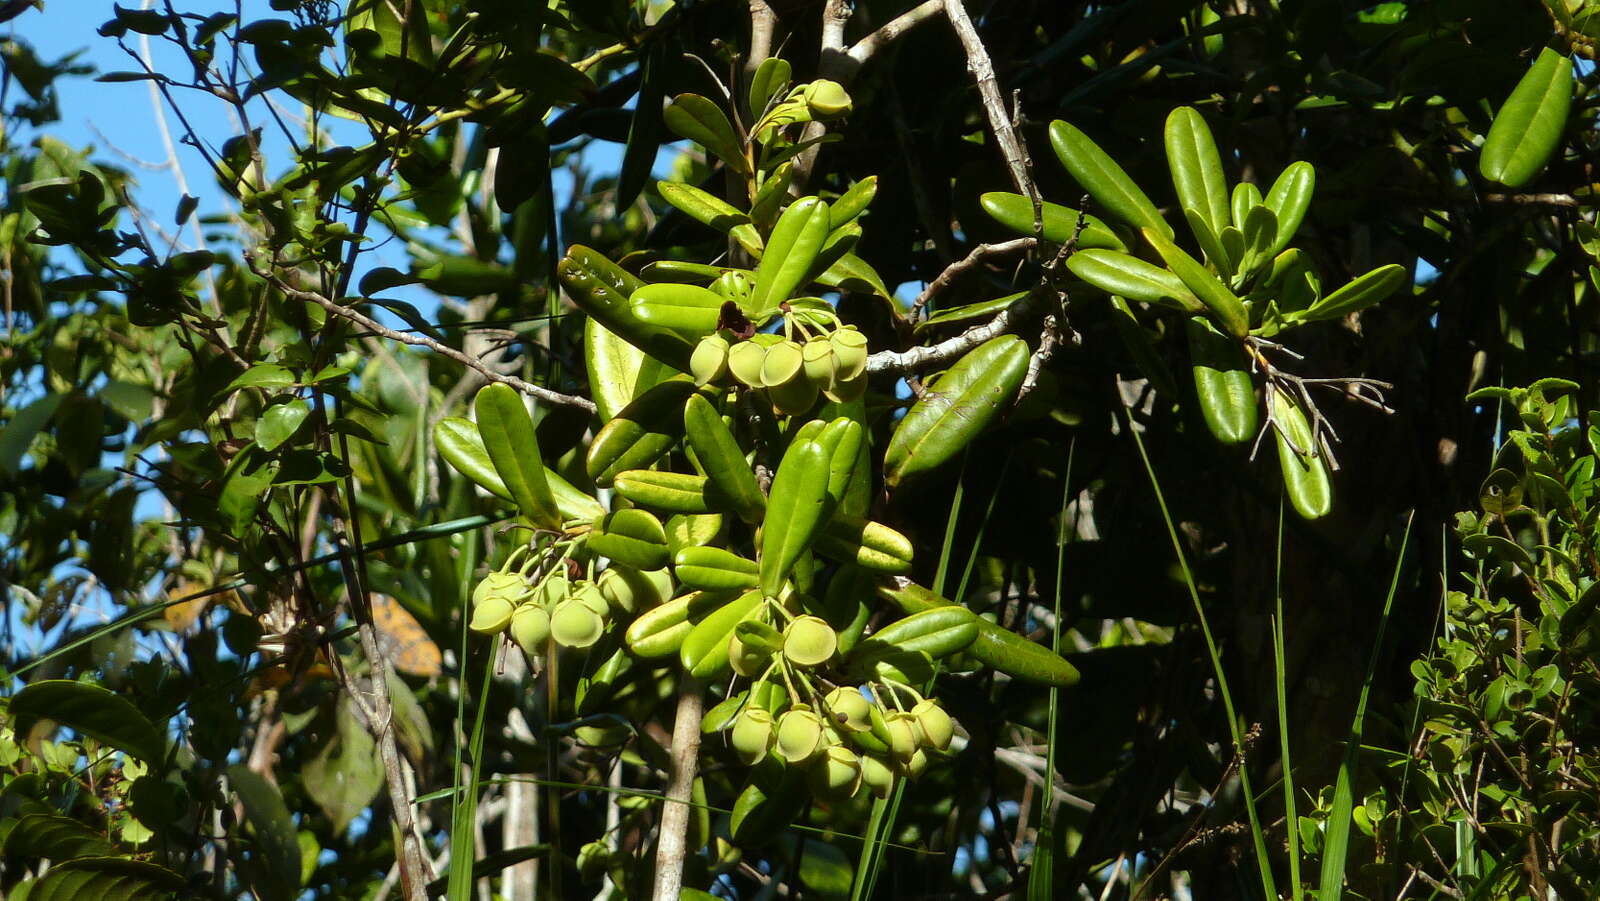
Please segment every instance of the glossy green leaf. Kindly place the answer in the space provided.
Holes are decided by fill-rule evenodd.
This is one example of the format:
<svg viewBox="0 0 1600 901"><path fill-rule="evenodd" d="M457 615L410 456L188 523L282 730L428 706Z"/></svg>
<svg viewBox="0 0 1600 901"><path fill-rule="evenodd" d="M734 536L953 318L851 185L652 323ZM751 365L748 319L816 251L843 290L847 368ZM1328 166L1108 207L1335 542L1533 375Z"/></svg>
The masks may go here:
<svg viewBox="0 0 1600 901"><path fill-rule="evenodd" d="M768 241L757 269L751 302L755 315L759 317L791 297L802 284L828 237L829 214L827 204L816 197L805 197L792 203L779 218Z"/></svg>
<svg viewBox="0 0 1600 901"><path fill-rule="evenodd" d="M46 875L28 885L25 901L163 901L186 894L190 887L188 881L180 874L154 863L122 857L105 856L101 857L87 857L55 863ZM19 892L14 891L9 897L24 901Z"/></svg>
<svg viewBox="0 0 1600 901"><path fill-rule="evenodd" d="M726 299L713 291L696 285L673 283L660 283L641 286L630 298L630 306L636 318L646 324L669 330L691 340L697 340L717 328L721 309Z"/></svg>
<svg viewBox="0 0 1600 901"><path fill-rule="evenodd" d="M649 49L640 67L641 85L632 116L617 180L615 202L617 209L624 210L632 205L649 179L661 143L663 119L662 104L668 68L668 49L665 43L657 43Z"/></svg>
<svg viewBox="0 0 1600 901"><path fill-rule="evenodd" d="M970 443L1000 412L1020 387L1030 355L1026 342L1015 336L1002 336L990 340L967 354L940 378L925 387L923 395L899 423L884 454L885 484L892 489L907 478L941 465Z"/></svg>
<svg viewBox="0 0 1600 901"><path fill-rule="evenodd" d="M1239 259L1210 226L1202 214L1186 207L1183 212L1192 232L1204 254L1207 262L1225 279L1230 279L1238 267Z"/></svg>
<svg viewBox="0 0 1600 901"><path fill-rule="evenodd" d="M33 441L49 422L66 395L57 393L47 393L16 412L0 431L0 472L14 474L19 470L21 463Z"/></svg>
<svg viewBox="0 0 1600 901"><path fill-rule="evenodd" d="M1196 316L1185 321L1191 357L1193 377L1202 415L1213 436L1225 444L1239 444L1253 440L1256 435L1259 418L1253 383L1246 358L1237 341L1221 333L1204 318Z"/></svg>
<svg viewBox="0 0 1600 901"><path fill-rule="evenodd" d="M1389 264L1369 271L1324 297L1302 312L1286 315L1288 319L1307 322L1337 319L1379 303L1386 299L1408 281L1407 269L1397 264Z"/></svg>
<svg viewBox="0 0 1600 901"><path fill-rule="evenodd" d="M1275 214L1277 221L1277 235L1267 256L1274 257L1285 249L1298 231L1308 211L1315 192L1316 174L1314 166L1308 162L1298 161L1285 168L1274 183L1263 204Z"/></svg>
<svg viewBox="0 0 1600 901"><path fill-rule="evenodd" d="M691 676L700 679L715 679L728 670L729 640L738 624L754 615L765 601L760 590L748 590L699 621L687 634L679 650L680 663Z"/></svg>
<svg viewBox="0 0 1600 901"><path fill-rule="evenodd" d="M295 825L276 786L243 764L228 766L229 783L242 804L246 819L253 833L253 846L263 865L258 872L252 888L266 901L291 901L300 893L301 856Z"/></svg>
<svg viewBox="0 0 1600 901"><path fill-rule="evenodd" d="M709 399L699 394L693 394L686 401L683 414L686 438L709 479L729 498L735 510L746 522L755 523L760 522L766 508L766 500L755 480L754 474L728 427Z"/></svg>
<svg viewBox="0 0 1600 901"><path fill-rule="evenodd" d="M1248 277L1272 260L1278 241L1278 223L1276 215L1269 207L1261 205L1252 208L1247 215L1242 231L1245 250L1242 255L1238 269L1241 278Z"/></svg>
<svg viewBox="0 0 1600 901"><path fill-rule="evenodd" d="M1070 272L1089 284L1111 294L1142 302L1155 304L1190 313L1202 312L1205 308L1179 277L1168 270L1119 251L1094 249L1076 252L1066 263Z"/></svg>
<svg viewBox="0 0 1600 901"><path fill-rule="evenodd" d="M1231 223L1230 198L1220 156L1211 132L1200 113L1192 107L1183 106L1173 110L1166 120L1164 138L1168 164L1181 209L1196 211L1215 236Z"/></svg>
<svg viewBox="0 0 1600 901"><path fill-rule="evenodd" d="M815 538L815 547L818 552L841 562L853 563L867 570L897 575L909 572L913 563L914 547L906 536L881 523L870 521L862 521L840 515L832 519Z"/></svg>
<svg viewBox="0 0 1600 901"><path fill-rule="evenodd" d="M686 93L675 97L662 114L666 125L681 136L700 144L731 167L736 172L747 175L751 172L750 164L743 151L742 146L725 113L711 100L698 94Z"/></svg>
<svg viewBox="0 0 1600 901"><path fill-rule="evenodd" d="M761 119L773 97L785 92L791 80L791 66L789 62L777 56L771 56L761 62L752 76L748 91L747 106L750 121Z"/></svg>
<svg viewBox="0 0 1600 901"><path fill-rule="evenodd" d="M727 232L739 225L749 224L751 217L723 200L697 187L679 182L660 181L657 186L663 199L695 220L722 232Z"/></svg>
<svg viewBox="0 0 1600 901"><path fill-rule="evenodd" d="M878 179L876 175L871 175L857 181L836 200L829 205L830 216L829 223L830 233L856 220L870 205L876 195Z"/></svg>
<svg viewBox="0 0 1600 901"><path fill-rule="evenodd" d="M683 414L685 399L696 391L694 383L688 379L676 378L656 385L638 397L602 427L591 443L585 459L586 474L600 487L610 487L617 473L627 470L648 468L683 436Z"/></svg>
<svg viewBox="0 0 1600 901"><path fill-rule="evenodd" d="M1264 202L1260 189L1255 184L1248 182L1240 182L1234 186L1230 200L1230 206L1232 222L1234 226L1242 229L1250 211Z"/></svg>
<svg viewBox="0 0 1600 901"><path fill-rule="evenodd" d="M1064 167L1085 190L1110 213L1135 228L1149 228L1169 238L1174 234L1149 198L1116 162L1081 131L1064 121L1056 120L1049 126L1049 136L1053 150Z"/></svg>
<svg viewBox="0 0 1600 901"><path fill-rule="evenodd" d="M618 563L646 571L659 569L667 565L669 557L666 533L660 521L647 511L635 508L614 511L598 519L586 540L589 549Z"/></svg>
<svg viewBox="0 0 1600 901"><path fill-rule="evenodd" d="M1024 236L1032 236L1034 232L1034 210L1031 200L1024 195L1006 192L987 192L980 196L980 205L991 218L1012 231ZM1040 222L1044 239L1057 244L1066 244L1076 232L1080 212L1056 203L1042 202ZM1126 250L1125 244L1103 221L1091 215L1084 214L1084 228L1079 237L1077 248L1109 248L1115 250Z"/></svg>
<svg viewBox="0 0 1600 901"><path fill-rule="evenodd" d="M1278 427L1274 432L1286 494L1297 513L1307 520L1319 519L1331 512L1333 501L1331 478L1325 459L1320 452L1305 412L1295 400L1274 387L1269 387L1267 394L1270 411Z"/></svg>
<svg viewBox="0 0 1600 901"><path fill-rule="evenodd" d="M160 732L144 714L127 699L98 685L70 680L44 680L26 685L11 698L8 713L18 734L26 734L32 723L41 720L50 720L133 756L153 766L159 766L164 758L165 742Z"/></svg>
<svg viewBox="0 0 1600 901"><path fill-rule="evenodd" d="M642 322L635 317L629 304L629 298L643 283L598 252L580 245L572 245L557 266L557 274L567 294L578 308L612 332L665 364L684 372L688 371L694 344L674 333Z"/></svg>
<svg viewBox="0 0 1600 901"><path fill-rule="evenodd" d="M1511 188L1519 188L1533 179L1545 166L1559 146L1571 106L1573 90L1573 66L1570 57L1546 47L1517 85L1494 119L1482 149L1478 168L1483 177Z"/></svg>
<svg viewBox="0 0 1600 901"><path fill-rule="evenodd" d="M1177 383L1166 363L1157 351L1153 337L1141 323L1126 298L1118 295L1110 295L1112 309L1111 320L1121 340L1141 372L1157 391L1170 398L1178 396Z"/></svg>
<svg viewBox="0 0 1600 901"><path fill-rule="evenodd" d="M673 555L673 573L681 583L695 589L723 591L745 590L757 587L759 583L759 565L754 561L725 549L706 546L690 546L677 549Z"/></svg>
<svg viewBox="0 0 1600 901"><path fill-rule="evenodd" d="M1051 650L986 619L978 618L978 634L966 652L986 664L1013 677L1040 684L1064 687L1075 684L1079 679L1079 672L1070 663ZM882 584L876 589L879 596L893 603L909 615L937 607L953 606L953 602L915 583L905 582L901 584Z"/></svg>
<svg viewBox="0 0 1600 901"><path fill-rule="evenodd" d="M765 596L777 597L795 564L810 545L822 523L828 500L829 453L819 444L810 440L796 440L787 450L774 476L768 500L768 509L761 535L760 556L760 587Z"/></svg>
<svg viewBox="0 0 1600 901"><path fill-rule="evenodd" d="M255 437L257 444L264 450L273 450L290 438L309 415L310 411L309 407L303 399L295 398L285 403L273 405L265 410L256 424Z"/></svg>
<svg viewBox="0 0 1600 901"><path fill-rule="evenodd" d="M1167 265L1211 312L1228 333L1241 338L1248 333L1249 317L1243 302L1213 274L1191 256L1158 232L1145 228L1142 233Z"/></svg>
<svg viewBox="0 0 1600 901"><path fill-rule="evenodd" d="M650 470L627 470L618 474L613 483L613 491L633 503L671 513L702 514L721 511L732 508L726 497L702 475Z"/></svg>
<svg viewBox="0 0 1600 901"><path fill-rule="evenodd" d="M841 257L826 271L816 278L817 282L826 286L859 293L871 293L887 300L893 300L892 294L875 269L862 258L853 253L846 253Z"/></svg>
<svg viewBox="0 0 1600 901"><path fill-rule="evenodd" d="M608 329L598 319L586 318L584 325L583 347L589 385L601 421L608 420L635 398L661 381L670 370L657 360Z"/></svg>
<svg viewBox="0 0 1600 901"><path fill-rule="evenodd" d="M500 383L493 383L479 390L474 403L479 433L491 462L522 513L536 525L549 529L560 529L561 516L546 477L546 469L541 457L536 431L521 396L515 389Z"/></svg>
<svg viewBox="0 0 1600 901"><path fill-rule="evenodd" d="M491 494L504 500L512 501L511 493L493 466L476 424L463 418L446 417L434 426L434 439L441 456L454 468ZM596 499L580 491L554 472L546 469L545 477L562 517L567 520L588 520L603 513L604 509Z"/></svg>

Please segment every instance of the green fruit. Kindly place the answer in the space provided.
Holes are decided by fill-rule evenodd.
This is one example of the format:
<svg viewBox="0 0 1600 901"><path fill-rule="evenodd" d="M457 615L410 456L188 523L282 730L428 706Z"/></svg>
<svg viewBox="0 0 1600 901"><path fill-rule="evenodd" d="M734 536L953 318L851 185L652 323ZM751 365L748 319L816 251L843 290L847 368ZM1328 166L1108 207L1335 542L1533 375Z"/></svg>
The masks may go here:
<svg viewBox="0 0 1600 901"><path fill-rule="evenodd" d="M834 351L836 376L839 380L847 381L856 379L865 374L868 357L867 338L853 326L845 326L830 334L829 341Z"/></svg>
<svg viewBox="0 0 1600 901"><path fill-rule="evenodd" d="M747 678L756 678L767 668L772 656L772 650L762 644L746 641L736 632L728 636L728 660L731 667L738 675Z"/></svg>
<svg viewBox="0 0 1600 901"><path fill-rule="evenodd" d="M843 731L855 733L870 731L870 704L857 688L841 686L834 689L825 696L824 705L836 727Z"/></svg>
<svg viewBox="0 0 1600 901"><path fill-rule="evenodd" d="M784 414L791 415L798 415L806 412L814 405L820 391L816 384L804 378L795 378L784 384L768 389L768 395L775 409Z"/></svg>
<svg viewBox="0 0 1600 901"><path fill-rule="evenodd" d="M917 720L908 713L897 711L888 715L885 719L887 733L887 743L895 759L903 764L911 759L918 747Z"/></svg>
<svg viewBox="0 0 1600 901"><path fill-rule="evenodd" d="M944 750L948 748L953 736L953 725L951 717L934 701L925 699L914 706L910 714L915 719L918 730L922 737L924 744L937 750Z"/></svg>
<svg viewBox="0 0 1600 901"><path fill-rule="evenodd" d="M817 336L809 339L802 347L803 368L806 378L819 388L827 388L832 385L837 369L837 356L832 343L828 338Z"/></svg>
<svg viewBox="0 0 1600 901"><path fill-rule="evenodd" d="M572 598L603 618L610 613L610 604L596 584L592 582L585 581L577 584L570 593Z"/></svg>
<svg viewBox="0 0 1600 901"><path fill-rule="evenodd" d="M827 797L843 799L855 794L863 782L862 766L856 755L845 747L835 745L827 748L818 762L811 771L812 785L817 794Z"/></svg>
<svg viewBox="0 0 1600 901"><path fill-rule="evenodd" d="M807 667L820 665L830 659L837 650L837 634L822 618L807 615L798 617L787 626L783 633L783 654L793 664Z"/></svg>
<svg viewBox="0 0 1600 901"><path fill-rule="evenodd" d="M575 861L580 878L587 882L595 881L604 876L611 863L611 851L603 841L597 840L586 843L579 850Z"/></svg>
<svg viewBox="0 0 1600 901"><path fill-rule="evenodd" d="M490 596L475 606L469 628L481 634L493 634L504 630L511 621L515 604L501 596Z"/></svg>
<svg viewBox="0 0 1600 901"><path fill-rule="evenodd" d="M827 79L819 79L807 85L804 91L803 98L811 115L818 120L848 115L852 108L852 101L847 91L838 82Z"/></svg>
<svg viewBox="0 0 1600 901"><path fill-rule="evenodd" d="M775 750L779 757L791 764L803 764L817 755L824 746L824 726L820 718L805 705L795 705L779 719L776 734Z"/></svg>
<svg viewBox="0 0 1600 901"><path fill-rule="evenodd" d="M863 785L877 798L887 798L893 787L894 779L894 773L887 765L876 757L871 755L863 755L858 758L858 763L861 769Z"/></svg>
<svg viewBox="0 0 1600 901"><path fill-rule="evenodd" d="M801 345L791 340L785 340L768 349L764 357L761 373L761 385L771 388L784 385L795 379L803 371L804 355Z"/></svg>
<svg viewBox="0 0 1600 901"><path fill-rule="evenodd" d="M514 603L525 593L528 587L524 578L518 572L496 571L490 573L475 587L472 598L473 608L477 607L489 598L496 597Z"/></svg>
<svg viewBox="0 0 1600 901"><path fill-rule="evenodd" d="M730 348L729 342L720 334L714 333L706 336L698 342L690 360L690 369L697 385L704 385L721 378L727 371Z"/></svg>
<svg viewBox="0 0 1600 901"><path fill-rule="evenodd" d="M729 743L739 760L747 765L752 765L764 758L772 746L774 737L773 716L764 708L748 705L734 719L732 728L729 733Z"/></svg>
<svg viewBox="0 0 1600 901"><path fill-rule="evenodd" d="M916 780L925 770L929 761L927 753L921 749L917 749L902 765L902 770L909 779Z"/></svg>
<svg viewBox="0 0 1600 901"><path fill-rule="evenodd" d="M565 575L558 573L548 576L540 585L537 597L537 603L547 609L552 609L570 596L572 587L570 582Z"/></svg>
<svg viewBox="0 0 1600 901"><path fill-rule="evenodd" d="M570 599L560 603L551 611L550 618L551 635L557 643L565 647L580 648L589 647L599 640L604 631L605 623L603 617L577 599Z"/></svg>
<svg viewBox="0 0 1600 901"><path fill-rule="evenodd" d="M513 639L525 653L531 656L537 656L544 653L545 645L551 634L549 614L545 609L535 604L526 604L517 608L511 617L510 630Z"/></svg>
<svg viewBox="0 0 1600 901"><path fill-rule="evenodd" d="M763 344L752 339L736 344L730 349L727 362L729 370L737 380L748 387L762 387L761 375L767 350Z"/></svg>

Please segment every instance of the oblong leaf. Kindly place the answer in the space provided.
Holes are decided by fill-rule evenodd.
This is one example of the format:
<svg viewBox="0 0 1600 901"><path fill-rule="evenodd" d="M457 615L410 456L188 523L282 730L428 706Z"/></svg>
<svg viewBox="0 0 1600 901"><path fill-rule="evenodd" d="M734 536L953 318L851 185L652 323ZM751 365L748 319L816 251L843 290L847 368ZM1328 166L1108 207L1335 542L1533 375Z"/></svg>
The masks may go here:
<svg viewBox="0 0 1600 901"><path fill-rule="evenodd" d="M1131 255L1111 250L1094 249L1078 252L1067 260L1068 269L1080 279L1108 293L1143 302L1156 304L1191 313L1203 312L1205 307L1176 274Z"/></svg>
<svg viewBox="0 0 1600 901"><path fill-rule="evenodd" d="M647 324L672 331L695 341L716 329L725 298L709 289L697 285L666 282L641 286L630 298L630 306L636 318Z"/></svg>
<svg viewBox="0 0 1600 901"><path fill-rule="evenodd" d="M511 501L511 494L491 462L475 423L459 417L447 417L435 424L433 436L440 454L451 466L491 494L504 500ZM556 473L547 469L545 475L558 509L566 520L589 520L604 513L604 509L595 498L577 489Z"/></svg>
<svg viewBox="0 0 1600 901"><path fill-rule="evenodd" d="M1249 331L1249 316L1243 302L1211 272L1162 234L1145 227L1141 232L1167 265L1211 312L1228 333L1236 337L1243 337Z"/></svg>
<svg viewBox="0 0 1600 901"><path fill-rule="evenodd" d="M1395 264L1389 264L1369 271L1318 301L1306 310L1284 317L1293 320L1310 322L1340 318L1383 301L1406 283L1408 276L1405 267Z"/></svg>
<svg viewBox="0 0 1600 901"><path fill-rule="evenodd" d="M1064 167L1083 188L1112 215L1137 228L1150 228L1170 238L1174 233L1149 198L1115 161L1076 127L1057 119L1049 126L1049 137L1053 150Z"/></svg>
<svg viewBox="0 0 1600 901"><path fill-rule="evenodd" d="M584 356L591 393L601 420L608 420L640 394L657 384L664 377L663 364L607 328L598 319L586 318L583 338Z"/></svg>
<svg viewBox="0 0 1600 901"><path fill-rule="evenodd" d="M662 181L657 184L658 190L664 200L673 206L701 223L726 233L737 226L747 224L751 221L749 216L725 201L695 186L680 182Z"/></svg>
<svg viewBox="0 0 1600 901"><path fill-rule="evenodd" d="M762 531L759 562L761 591L768 597L777 597L796 562L809 547L823 521L823 514L828 502L828 483L830 456L825 448L812 440L796 440L788 449L775 473L768 499L768 510Z"/></svg>
<svg viewBox="0 0 1600 901"><path fill-rule="evenodd" d="M586 472L598 487L610 487L616 475L624 470L648 468L682 437L684 401L695 391L695 384L688 379L674 378L653 387L638 397L601 428L591 443L585 458Z"/></svg>
<svg viewBox="0 0 1600 901"><path fill-rule="evenodd" d="M1024 236L1034 236L1034 210L1030 198L1020 194L1007 192L986 192L980 196L980 205L991 218L1012 231ZM1080 212L1059 204L1042 201L1040 222L1044 239L1057 244L1066 244L1075 233ZM1103 221L1091 215L1084 214L1085 227L1079 237L1077 248L1107 248L1126 251L1126 245Z"/></svg>
<svg viewBox="0 0 1600 901"><path fill-rule="evenodd" d="M1274 183L1263 203L1277 216L1277 235L1267 256L1274 257L1285 249L1300 227L1307 213L1315 191L1316 175L1314 166L1309 162L1297 161L1284 169Z"/></svg>
<svg viewBox="0 0 1600 901"><path fill-rule="evenodd" d="M568 296L579 309L617 335L660 361L681 371L687 372L694 345L677 334L639 321L629 307L629 298L644 282L617 266L599 252L581 245L572 245L557 266L557 274Z"/></svg>
<svg viewBox="0 0 1600 901"><path fill-rule="evenodd" d="M1019 389L1027 367L1029 355L1027 343L1015 335L996 337L968 353L935 382L925 388L924 393L896 428L884 457L885 484L891 489L910 476L938 467L959 452L981 432Z"/></svg>
<svg viewBox="0 0 1600 901"><path fill-rule="evenodd" d="M541 458L535 427L518 391L503 383L493 383L479 390L474 403L479 432L490 460L522 513L538 526L553 530L561 527L561 516L546 478L546 469Z"/></svg>
<svg viewBox="0 0 1600 901"><path fill-rule="evenodd" d="M1165 122L1164 139L1169 168L1181 208L1197 212L1214 235L1218 235L1231 221L1230 199L1220 156L1211 132L1200 113L1192 107L1184 106L1173 109Z"/></svg>
<svg viewBox="0 0 1600 901"><path fill-rule="evenodd" d="M686 93L677 95L662 113L663 119L669 128L681 136L700 144L740 174L748 175L751 171L750 164L727 116L716 103L701 95Z"/></svg>
<svg viewBox="0 0 1600 901"><path fill-rule="evenodd" d="M142 712L125 698L98 685L70 680L44 680L26 685L11 699L8 711L18 735L25 735L33 721L48 719L133 756L153 766L160 766L164 759L165 745L162 734Z"/></svg>
<svg viewBox="0 0 1600 901"><path fill-rule="evenodd" d="M752 617L765 601L760 590L748 590L699 621L687 634L679 650L680 663L690 675L700 679L714 679L728 669L729 638L738 624Z"/></svg>
<svg viewBox="0 0 1600 901"><path fill-rule="evenodd" d="M801 286L829 235L829 211L826 203L815 197L806 197L793 202L781 215L774 227L757 268L751 300L753 317L761 317L791 296Z"/></svg>
<svg viewBox="0 0 1600 901"><path fill-rule="evenodd" d="M1286 494L1297 513L1305 519L1314 520L1327 515L1332 510L1333 498L1330 474L1325 459L1318 449L1306 415L1296 401L1275 387L1268 387L1268 403L1274 420L1278 425L1275 435Z"/></svg>
<svg viewBox="0 0 1600 901"><path fill-rule="evenodd" d="M747 523L760 522L766 508L766 496L761 492L751 468L730 431L710 400L698 393L686 400L683 414L686 438L707 476L729 499L734 509Z"/></svg>
<svg viewBox="0 0 1600 901"><path fill-rule="evenodd" d="M1237 341L1219 332L1205 318L1196 316L1186 320L1186 332L1190 349L1194 382L1203 418L1215 438L1226 444L1239 444L1252 440L1256 435L1259 419L1253 383L1246 359Z"/></svg>
<svg viewBox="0 0 1600 901"><path fill-rule="evenodd" d="M1070 663L1051 650L986 619L978 618L978 636L966 652L997 670L1030 682L1061 687L1073 685L1079 681L1079 673ZM915 583L906 582L898 585L883 584L876 589L879 596L895 604L909 615L936 607L952 606L953 602Z"/></svg>
<svg viewBox="0 0 1600 901"><path fill-rule="evenodd" d="M1519 82L1494 119L1483 146L1479 168L1484 177L1514 189L1523 186L1542 170L1559 144L1571 107L1573 88L1573 67L1570 57L1546 47Z"/></svg>
<svg viewBox="0 0 1600 901"><path fill-rule="evenodd" d="M242 804L247 820L254 833L254 848L264 866L259 871L252 887L265 899L280 899L291 901L300 892L301 851L294 822L276 786L245 765L235 764L228 767L229 783Z"/></svg>

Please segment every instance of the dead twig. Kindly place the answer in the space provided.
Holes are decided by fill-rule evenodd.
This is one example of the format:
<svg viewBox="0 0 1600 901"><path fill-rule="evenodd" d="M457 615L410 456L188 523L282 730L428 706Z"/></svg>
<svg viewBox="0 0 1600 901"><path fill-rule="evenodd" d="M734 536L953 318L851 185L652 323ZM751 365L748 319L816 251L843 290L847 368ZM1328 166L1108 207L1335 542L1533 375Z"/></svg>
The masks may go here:
<svg viewBox="0 0 1600 901"><path fill-rule="evenodd" d="M1008 114L989 55L961 0L944 0L944 9L966 53L969 70L975 79L986 115L995 135L1013 182L1018 191L1037 204L1040 196L1029 174L1028 154Z"/></svg>
<svg viewBox="0 0 1600 901"><path fill-rule="evenodd" d="M909 314L911 321L915 322L931 299L950 285L959 276L975 268L990 258L1009 254L1030 248L1037 243L1034 238L1024 237L993 244L978 244L962 259L946 267L934 280L929 283L913 302Z"/></svg>

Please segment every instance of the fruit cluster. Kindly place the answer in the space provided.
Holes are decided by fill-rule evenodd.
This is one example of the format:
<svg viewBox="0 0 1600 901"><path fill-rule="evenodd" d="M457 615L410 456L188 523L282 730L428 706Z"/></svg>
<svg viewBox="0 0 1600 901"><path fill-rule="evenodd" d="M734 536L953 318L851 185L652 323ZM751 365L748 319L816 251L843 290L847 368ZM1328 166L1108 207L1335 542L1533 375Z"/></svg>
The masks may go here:
<svg viewBox="0 0 1600 901"><path fill-rule="evenodd" d="M503 568L487 575L473 590L470 628L477 633L491 635L505 631L528 656L543 656L551 639L560 647L588 648L601 639L615 615L631 615L641 604L656 605L672 585L665 573L643 573L623 567L610 568L592 580L571 578L567 558L548 559L527 553L526 545L512 554ZM529 571L542 568L542 578L529 579Z"/></svg>
<svg viewBox="0 0 1600 901"><path fill-rule="evenodd" d="M786 414L804 413L816 402L819 393L835 403L846 403L861 397L866 387L867 341L853 326L843 326L826 333L808 334L803 343L776 333L758 333L742 341L725 329L706 336L697 343L689 365L698 384L721 382L729 375L748 388L765 390L775 409ZM784 319L786 326L800 318L791 314Z"/></svg>

